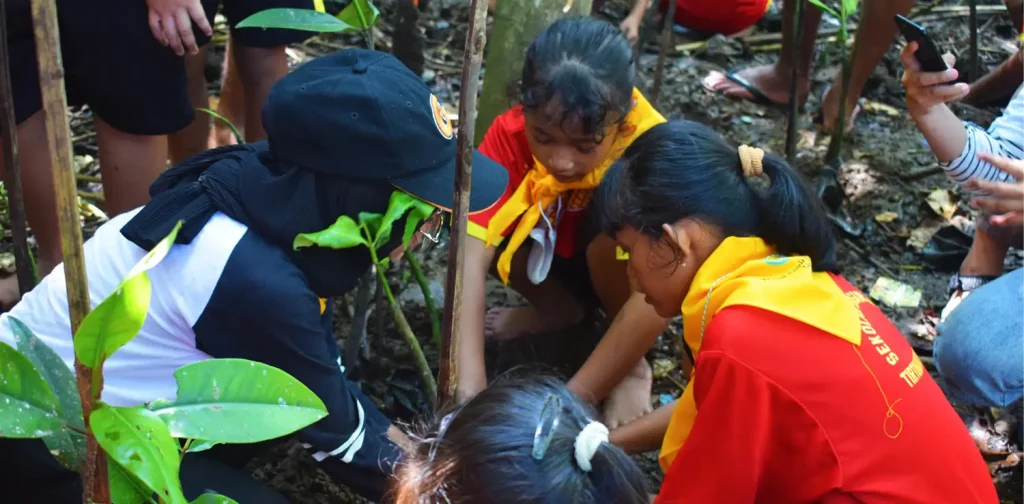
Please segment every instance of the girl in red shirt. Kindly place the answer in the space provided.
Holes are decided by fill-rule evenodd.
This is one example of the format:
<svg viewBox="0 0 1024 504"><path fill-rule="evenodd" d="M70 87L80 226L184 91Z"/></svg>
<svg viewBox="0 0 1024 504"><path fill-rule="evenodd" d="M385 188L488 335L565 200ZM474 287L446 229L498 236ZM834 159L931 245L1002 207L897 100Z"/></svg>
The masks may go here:
<svg viewBox="0 0 1024 504"><path fill-rule="evenodd" d="M988 470L961 421L901 334L864 295L837 274L835 246L827 221L799 175L779 157L751 147L734 148L706 126L684 121L658 125L636 140L603 180L595 201L602 214L602 228L629 252L628 270L659 316L682 316L685 342L697 360L687 387L678 401L612 433L612 442L631 450L653 449L660 443L665 478L657 503L811 502L993 503L998 501Z"/></svg>
<svg viewBox="0 0 1024 504"><path fill-rule="evenodd" d="M616 260L615 244L609 237L588 231L586 224L591 193L609 167L638 135L664 120L634 87L636 70L630 45L614 26L599 20L572 16L555 22L541 33L527 51L518 90L521 104L498 117L488 130L478 150L504 166L510 175L506 194L490 209L470 216L464 269L463 306L460 324L458 398L461 403L485 387L484 336L510 339L526 333L552 333L581 322L589 305L599 305L613 323L593 353L569 383L569 388L591 403L605 402L605 421L613 426L644 414L650 407L651 370L642 356L668 323L631 292L624 263ZM497 277L523 295L532 306L514 309L495 309L485 314L485 279L495 269Z"/></svg>

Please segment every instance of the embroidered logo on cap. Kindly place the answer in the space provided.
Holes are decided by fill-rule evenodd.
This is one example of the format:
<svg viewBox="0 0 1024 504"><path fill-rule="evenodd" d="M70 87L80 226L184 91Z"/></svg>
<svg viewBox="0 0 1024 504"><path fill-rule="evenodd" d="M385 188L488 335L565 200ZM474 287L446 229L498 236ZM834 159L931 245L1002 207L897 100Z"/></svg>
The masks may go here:
<svg viewBox="0 0 1024 504"><path fill-rule="evenodd" d="M436 96L431 93L430 101L434 122L439 132L447 139L453 139L453 127L447 112L443 106L439 102Z"/></svg>

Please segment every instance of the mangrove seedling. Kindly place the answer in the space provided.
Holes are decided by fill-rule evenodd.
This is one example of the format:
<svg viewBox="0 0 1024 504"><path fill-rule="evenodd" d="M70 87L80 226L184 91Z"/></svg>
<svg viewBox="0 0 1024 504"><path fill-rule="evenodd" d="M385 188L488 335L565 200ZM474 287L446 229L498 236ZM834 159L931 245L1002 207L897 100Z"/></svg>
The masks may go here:
<svg viewBox="0 0 1024 504"><path fill-rule="evenodd" d="M40 438L62 466L90 475L99 462L86 457L86 436L94 436L106 457L110 501L116 504L136 504L141 503L186 504L178 472L184 453L204 450L220 443L254 443L281 437L316 422L328 414L322 402L311 390L283 371L261 363L240 359L209 359L184 366L176 370L177 398L130 407L112 406L101 401L104 362L139 333L147 316L152 289L147 273L167 255L180 228L180 224L132 268L118 288L85 317L72 342L77 359L94 373L88 400L89 419L83 418L83 407L74 375L63 359L17 318L8 318L17 348L0 343L0 438ZM191 503L229 504L235 501L221 495L204 494Z"/></svg>
<svg viewBox="0 0 1024 504"><path fill-rule="evenodd" d="M380 17L380 10L369 0L353 0L335 16L327 13L323 0L314 0L314 9L274 8L257 12L236 24L235 28L271 28L297 30L321 33L362 33L369 49L375 49L373 29Z"/></svg>
<svg viewBox="0 0 1024 504"><path fill-rule="evenodd" d="M846 47L849 36L847 27L849 17L853 15L856 11L859 0L838 0L838 10L834 7L827 4L825 0L807 0L813 5L839 20L839 31L836 44L839 46L842 75L840 84L839 109L834 123L832 136L826 156L825 161L827 165L837 166L841 147L844 139L846 123L846 106L852 62Z"/></svg>
<svg viewBox="0 0 1024 504"><path fill-rule="evenodd" d="M384 275L390 258L379 256L379 249L390 241L394 223L408 213L401 241L402 246L407 247L419 225L433 213L434 207L402 191L396 191L391 195L387 209L383 215L375 213L359 212L357 221L346 215L342 215L328 228L317 232L300 234L294 239L293 246L296 250L304 247L317 246L338 249L345 249L364 245L369 251L372 262L376 267L380 287L382 287L397 327L405 339L413 356L423 383L425 395L431 398L436 397L437 389L435 380L418 340L402 311Z"/></svg>

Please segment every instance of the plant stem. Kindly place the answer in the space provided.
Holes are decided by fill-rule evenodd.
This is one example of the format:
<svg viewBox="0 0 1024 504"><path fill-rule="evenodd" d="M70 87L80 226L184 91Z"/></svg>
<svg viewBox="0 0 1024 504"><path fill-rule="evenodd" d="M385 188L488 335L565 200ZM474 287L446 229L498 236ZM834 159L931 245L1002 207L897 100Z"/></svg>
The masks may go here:
<svg viewBox="0 0 1024 504"><path fill-rule="evenodd" d="M415 254L410 251L405 254L414 277L422 290L426 306L430 317L433 340L436 347L440 350L441 344L441 329L440 318L437 310L436 303L431 292L430 286L425 276L421 266Z"/></svg>
<svg viewBox="0 0 1024 504"><path fill-rule="evenodd" d="M968 0L969 6L969 24L970 44L969 48L970 60L970 65L968 71L968 82L970 83L980 78L980 63L978 34L979 28L978 23L977 0Z"/></svg>
<svg viewBox="0 0 1024 504"><path fill-rule="evenodd" d="M787 159L790 164L794 163L796 154L797 135L799 116L799 106L797 96L799 88L798 82L799 78L800 44L803 37L803 20L806 0L789 0L795 2L790 34L792 70L789 97L789 104L785 151Z"/></svg>
<svg viewBox="0 0 1024 504"><path fill-rule="evenodd" d="M663 80L663 75L666 57L672 47L674 18L676 9L676 1L669 2L667 12L663 19L663 26L661 36L661 41L659 53L654 74L651 96L651 102L653 106L657 107ZM642 40L637 42L638 47L642 44Z"/></svg>
<svg viewBox="0 0 1024 504"><path fill-rule="evenodd" d="M426 396L431 399L437 396L437 385L421 347L412 329L395 299L384 274L384 269L378 266L376 269L379 280L392 312L396 325L405 338L415 360L422 379ZM375 264L380 264L374 250L371 254Z"/></svg>
<svg viewBox="0 0 1024 504"><path fill-rule="evenodd" d="M360 6L360 0L353 0L355 3L355 9L360 19L360 23L363 28L363 33L367 44L367 48L371 50L375 50L375 42L372 28L374 27L368 25L366 18Z"/></svg>
<svg viewBox="0 0 1024 504"><path fill-rule="evenodd" d="M840 30L838 42L841 48L841 56L842 76L840 84L838 112L834 122L832 136L825 159L826 165L838 166L838 162L844 137L847 122L846 117L846 106L851 69L851 62L846 47L848 36L845 26L846 18L842 17L840 21Z"/></svg>
<svg viewBox="0 0 1024 504"><path fill-rule="evenodd" d="M224 122L232 132L236 139L237 143L241 145L245 143L243 136L234 124L229 119L210 109L206 108L197 108L196 110L206 113L215 119Z"/></svg>

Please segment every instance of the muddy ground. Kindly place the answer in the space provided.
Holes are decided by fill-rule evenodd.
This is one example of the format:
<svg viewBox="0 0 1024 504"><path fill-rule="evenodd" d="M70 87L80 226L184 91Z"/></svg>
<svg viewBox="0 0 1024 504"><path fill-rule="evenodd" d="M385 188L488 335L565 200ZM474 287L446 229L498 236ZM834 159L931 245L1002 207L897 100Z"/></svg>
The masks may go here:
<svg viewBox="0 0 1024 504"><path fill-rule="evenodd" d="M906 112L899 78L898 45L894 45L877 67L863 95L865 111L858 118L855 133L845 144L840 175L848 200L845 205L854 224L864 227L859 237L840 233L841 266L845 277L866 293L880 277L889 277L921 290L918 306L898 309L882 305L935 375L931 351L936 316L946 302L946 282L958 263L956 254L940 262L921 253L934 231L948 226L970 229L974 213L938 168L929 149ZM708 124L735 143L755 145L780 154L784 151L785 112L713 95L700 84L709 70L742 67L774 61L778 40L763 40L779 30L777 17L768 17L746 41L713 39L704 44L679 34L673 40L677 49L667 61L659 108L668 118L684 118ZM367 340L356 368L349 371L389 415L407 422L428 410L410 357L388 316L377 317L372 310ZM421 20L428 46L425 79L452 110L457 108L462 42L465 33L466 5L457 0L434 0ZM527 362L542 361L550 372L570 375L602 332L599 317L566 334L542 336L489 349L490 368L496 372ZM334 486L294 444L252 465L253 472L299 503L363 502L344 489ZM818 44L810 101L800 117L797 167L812 178L821 165L829 138L813 124L819 99L836 71L839 49L827 39ZM95 163L96 147L89 110L75 111L72 122L87 234L105 219L89 202L101 188ZM651 404L657 406L678 397L685 382L674 348L681 329L677 322L647 355L657 370ZM436 366L438 353L431 341L430 322L423 305L423 295L403 263L388 273L431 364ZM981 15L981 53L984 69L992 69L1016 49L1014 30L1004 13ZM918 16L941 47L966 57L968 44L967 17L961 11L924 12ZM357 36L320 36L288 49L295 64L338 49L363 43ZM444 242L418 251L438 305L442 303L446 253ZM994 472L1003 502L1024 503L1019 466ZM352 318L352 294L335 305L338 342L344 345ZM653 37L641 53L642 89L649 93L656 56ZM999 109L955 105L958 116L986 125L999 113ZM518 305L523 300L493 280L488 298L491 306ZM950 219L933 210L926 200L938 189L949 189L949 201L956 206ZM386 16L377 34L377 45L388 48L393 31L387 21L391 5L380 5ZM216 93L223 36L206 72ZM595 15L615 20L625 14L626 4L611 2ZM657 485L661 474L652 453L637 457ZM967 2L952 0L921 4L917 7L959 7ZM1020 250L1012 250L1006 266L1019 267L1023 256ZM0 255L0 267L13 268L10 253ZM821 30L836 26L825 17ZM979 4L1000 5L999 1L987 0Z"/></svg>

